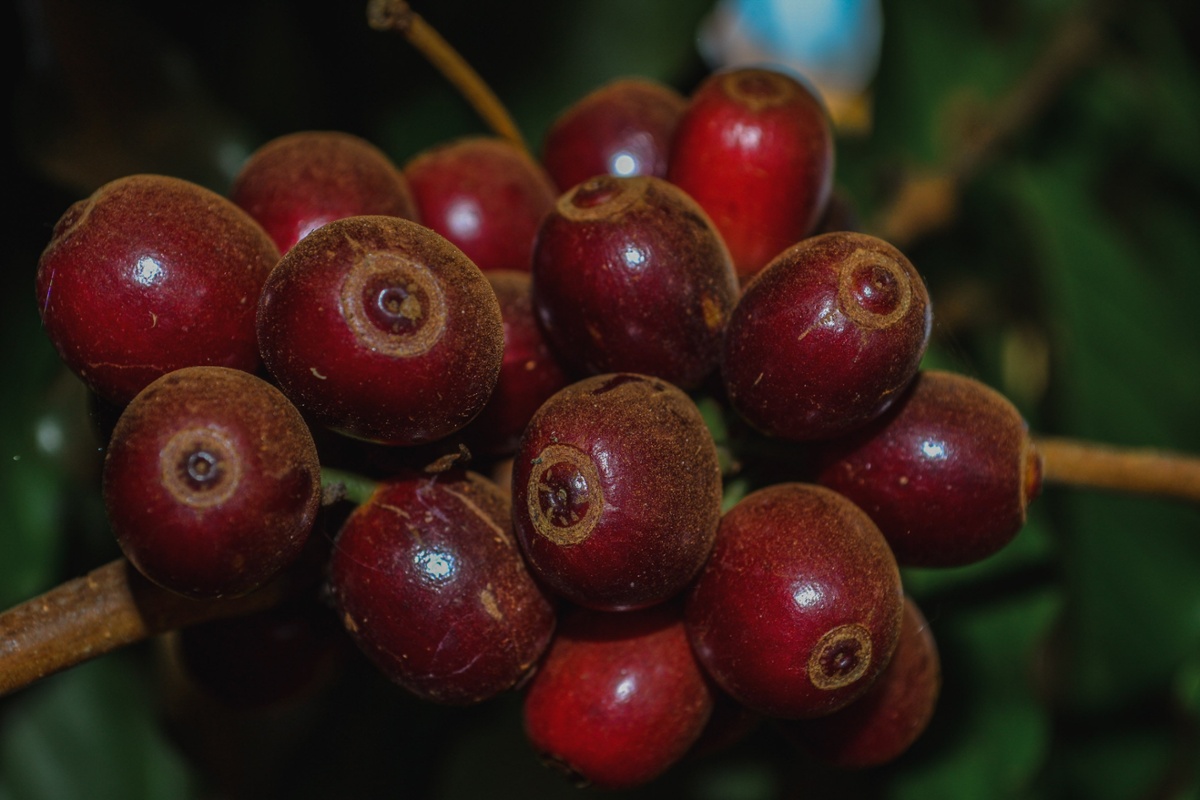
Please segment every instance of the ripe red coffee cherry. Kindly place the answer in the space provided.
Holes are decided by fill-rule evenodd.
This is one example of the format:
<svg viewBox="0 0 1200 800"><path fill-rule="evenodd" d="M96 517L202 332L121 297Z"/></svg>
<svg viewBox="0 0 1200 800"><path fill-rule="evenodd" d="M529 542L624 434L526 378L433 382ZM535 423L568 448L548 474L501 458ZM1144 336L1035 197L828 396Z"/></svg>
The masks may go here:
<svg viewBox="0 0 1200 800"><path fill-rule="evenodd" d="M906 598L899 641L889 664L865 695L841 710L818 719L780 721L779 725L784 734L825 763L842 768L863 768L877 766L893 761L910 748L925 730L933 716L941 686L940 662L936 645L925 618L911 598Z"/></svg>
<svg viewBox="0 0 1200 800"><path fill-rule="evenodd" d="M690 648L677 605L669 603L637 611L615 613L578 609L565 616L540 668L528 685L523 708L525 730L533 748L549 765L559 767L581 783L609 789L629 788L645 784L666 771L684 756L703 731L713 708L713 693Z"/></svg>
<svg viewBox="0 0 1200 800"><path fill-rule="evenodd" d="M59 220L38 265L35 287L43 326L65 364L101 397L120 408L159 376L186 366L219 365L254 372L260 367L254 325L255 305L267 274L277 263L280 253L260 226L232 202L194 183L158 175L134 175L106 183L90 197L72 205Z"/></svg>
<svg viewBox="0 0 1200 800"><path fill-rule="evenodd" d="M382 484L372 496L349 516L338 534L330 564L330 587L346 628L364 653L392 680L423 699L457 706L480 702L511 688L528 673L550 642L555 620L554 610L527 571L511 534L508 494L474 473L451 472L437 475L403 475Z"/></svg>
<svg viewBox="0 0 1200 800"><path fill-rule="evenodd" d="M696 388L717 368L722 334L740 291L725 248L703 211L685 193L665 181L652 177L623 178L605 175L592 178L563 195L541 226L533 256L533 306L550 342L564 364L582 374L629 371L658 376L684 389Z"/></svg>
<svg viewBox="0 0 1200 800"><path fill-rule="evenodd" d="M530 273L507 270L493 270L485 274L499 300L504 330L504 358L496 388L483 411L462 433L472 454L488 456L510 455L516 450L521 435L532 416L545 400L569 383L570 379L549 347L533 313Z"/></svg>
<svg viewBox="0 0 1200 800"><path fill-rule="evenodd" d="M586 379L557 392L536 413L523 435L513 466L513 509L517 537L534 573L550 588L580 605L605 610L632 609L664 601L678 593L699 571L711 548L719 518L722 486L715 445L697 408L686 394L662 380L633 374L609 374Z"/></svg>
<svg viewBox="0 0 1200 800"><path fill-rule="evenodd" d="M1027 505L1040 493L1041 463L1020 412L998 392L972 378L941 371L923 371L888 413L862 430L820 448L818 481L850 497L872 517L890 543L899 563L906 566L946 567L967 565L988 557L1006 546L1025 524Z"/></svg>
<svg viewBox="0 0 1200 800"><path fill-rule="evenodd" d="M756 68L744 68L712 74L693 92L673 139L667 178L690 194L706 210L727 243L739 276L747 279L782 251L810 233L821 218L832 189L835 149L831 123L821 101L803 84L781 72Z"/></svg>
<svg viewBox="0 0 1200 800"><path fill-rule="evenodd" d="M133 399L119 418L109 443L103 467L103 497L111 526L127 559L150 580L170 590L194 597L241 595L259 587L299 557L315 521L321 491L319 467L314 442L301 415L275 387L248 373L223 367L195 367L178 370L155 380Z"/></svg>
<svg viewBox="0 0 1200 800"><path fill-rule="evenodd" d="M914 378L929 340L932 315L926 287L909 260L890 244L866 234L839 232L807 238L781 254L746 286L727 328L722 359L722 374L732 407L751 425L766 434L799 441L834 438L859 428L882 413Z"/></svg>
<svg viewBox="0 0 1200 800"><path fill-rule="evenodd" d="M265 283L258 311L258 337L264 363L287 396L320 423L357 438L394 445L412 445L435 440L460 430L481 411L495 386L503 356L503 329L498 301L486 278L455 246L418 223L394 217L371 216L340 219L313 232L287 253Z"/></svg>
<svg viewBox="0 0 1200 800"><path fill-rule="evenodd" d="M641 78L622 78L610 82L588 94L567 109L553 122L544 139L542 161L560 190L564 192L594 175L609 174L624 177L644 175L666 178L670 142L686 104L685 98L675 90L661 83Z"/></svg>
<svg viewBox="0 0 1200 800"><path fill-rule="evenodd" d="M314 229L337 219L365 215L388 215L416 219L416 206L403 173L378 147L359 137L337 131L305 131L282 136L267 142L252 153L237 176L231 189L231 199L260 223L283 254Z"/></svg>
<svg viewBox="0 0 1200 800"><path fill-rule="evenodd" d="M510 142L495 137L473 136L435 146L416 156L403 167L412 190L422 222L460 248L482 270L505 269L528 272L534 239L542 218L554 205L558 191L540 164Z"/></svg>
<svg viewBox="0 0 1200 800"><path fill-rule="evenodd" d="M810 718L834 712L863 694L889 662L899 634L903 599L898 567L884 539L867 515L838 493L816 485L785 482L749 494L724 515L712 555L687 596L686 620L690 638L703 667L727 693L750 709L769 717Z"/></svg>

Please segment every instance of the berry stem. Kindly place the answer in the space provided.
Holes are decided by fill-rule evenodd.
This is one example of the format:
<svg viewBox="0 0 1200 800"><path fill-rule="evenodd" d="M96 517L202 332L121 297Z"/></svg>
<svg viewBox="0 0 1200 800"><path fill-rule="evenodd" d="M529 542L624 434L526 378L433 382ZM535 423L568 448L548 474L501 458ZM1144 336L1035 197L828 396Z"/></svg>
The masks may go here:
<svg viewBox="0 0 1200 800"><path fill-rule="evenodd" d="M254 593L232 599L196 600L168 591L150 582L121 557L83 576L69 581L0 614L0 698L49 675L164 632L200 622L239 615L271 607L296 591L295 576L286 575Z"/></svg>
<svg viewBox="0 0 1200 800"><path fill-rule="evenodd" d="M528 146L509 112L482 78L444 38L403 0L369 0L367 12L368 23L375 30L400 32L462 95L494 132L528 153Z"/></svg>
<svg viewBox="0 0 1200 800"><path fill-rule="evenodd" d="M1042 477L1045 482L1129 493L1151 495L1200 503L1200 458L1174 452L1144 448L1130 449L1071 439L1070 438L1038 438L1035 443L1042 460Z"/></svg>

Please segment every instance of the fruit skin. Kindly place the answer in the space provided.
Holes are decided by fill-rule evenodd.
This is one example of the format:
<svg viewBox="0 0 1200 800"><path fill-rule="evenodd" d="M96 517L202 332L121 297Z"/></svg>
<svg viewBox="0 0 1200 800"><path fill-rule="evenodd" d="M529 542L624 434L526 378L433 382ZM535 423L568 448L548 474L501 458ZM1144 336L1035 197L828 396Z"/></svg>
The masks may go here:
<svg viewBox="0 0 1200 800"><path fill-rule="evenodd" d="M715 445L694 402L677 387L653 377L626 373L595 376L568 386L546 401L529 423L514 459L512 492L515 532L532 571L549 588L579 605L602 610L626 610L657 604L677 594L700 570L711 549L719 520L722 484Z"/></svg>
<svg viewBox="0 0 1200 800"><path fill-rule="evenodd" d="M849 433L879 416L912 380L918 370L930 336L932 311L925 284L909 260L889 243L872 236L851 232L837 232L808 238L783 252L747 285L727 327L722 356L722 375L731 405L750 424L765 434L798 441L829 439Z"/></svg>
<svg viewBox="0 0 1200 800"><path fill-rule="evenodd" d="M721 688L751 710L769 717L810 718L834 712L863 694L888 663L899 636L903 597L898 568L885 540L865 513L834 491L812 484L780 483L749 494L724 514L712 556L687 594L685 617L689 636L700 663Z"/></svg>
<svg viewBox="0 0 1200 800"><path fill-rule="evenodd" d="M730 250L739 277L749 278L786 248L808 235L820 220L832 190L835 148L831 122L820 100L805 85L783 73L761 68L740 68L715 73L703 81L692 94L672 140L667 179L691 195L711 217Z"/></svg>
<svg viewBox="0 0 1200 800"><path fill-rule="evenodd" d="M524 699L523 716L526 734L535 751L551 766L559 767L583 784L610 789L630 788L650 782L680 760L702 733L713 708L713 691L690 650L677 604L669 603L637 611L617 613L578 609L566 614L541 666L528 685Z"/></svg>
<svg viewBox="0 0 1200 800"><path fill-rule="evenodd" d="M503 359L503 327L498 301L486 278L458 249L432 231L412 221L383 215L339 219L313 232L285 255L264 286L258 309L258 337L264 363L285 394L316 421L350 436L389 445L412 445L437 440L461 429L483 409L496 383Z"/></svg>
<svg viewBox="0 0 1200 800"><path fill-rule="evenodd" d="M422 222L457 246L482 270L505 269L529 272L534 238L542 218L553 206L559 192L540 164L507 140L486 136L468 136L427 149L406 163L403 170L412 190Z"/></svg>
<svg viewBox="0 0 1200 800"><path fill-rule="evenodd" d="M513 687L530 671L549 644L555 625L555 609L527 571L511 532L509 499L505 492L485 478L470 472L453 471L438 475L404 474L381 484L374 494L348 517L337 536L329 568L332 597L353 640L387 677L422 698L444 704L463 705L481 702Z"/></svg>
<svg viewBox="0 0 1200 800"><path fill-rule="evenodd" d="M682 191L663 180L647 176L627 178L604 175L591 178L562 196L539 230L533 261L533 303L538 319L561 361L579 375L624 371L655 375L686 390L698 388L716 368L720 357L721 338L740 291L722 240L701 208Z"/></svg>
<svg viewBox="0 0 1200 800"><path fill-rule="evenodd" d="M549 347L533 313L530 273L510 270L494 270L484 273L499 300L504 330L504 357L496 387L484 409L462 433L472 454L492 457L513 454L526 425L544 401L572 381Z"/></svg>
<svg viewBox="0 0 1200 800"><path fill-rule="evenodd" d="M1013 539L1025 523L1027 506L1040 492L1041 474L1040 461L1020 412L1002 395L974 378L941 371L922 371L909 389L883 417L862 430L819 448L817 481L848 496L871 516L884 534L901 566L952 567L975 563L999 551Z"/></svg>
<svg viewBox="0 0 1200 800"><path fill-rule="evenodd" d="M688 101L678 92L661 82L628 76L611 81L586 95L560 114L546 131L542 151L542 163L562 193L595 175L609 174L627 177L645 175L666 178L670 143Z"/></svg>
<svg viewBox="0 0 1200 800"><path fill-rule="evenodd" d="M218 365L253 372L260 367L254 324L256 303L265 278L280 258L277 248L259 225L232 202L197 184L168 176L134 175L111 181L69 208L58 221L37 266L36 290L43 327L65 364L102 398L121 408L154 379L187 366Z"/></svg>
<svg viewBox="0 0 1200 800"><path fill-rule="evenodd" d="M941 685L940 662L936 644L925 617L910 597L906 597L899 641L889 664L865 695L841 710L818 719L783 721L778 723L784 735L824 762L837 767L858 769L877 766L893 761L909 749L926 729L934 714Z"/></svg>
<svg viewBox="0 0 1200 800"><path fill-rule="evenodd" d="M365 139L339 131L302 131L278 137L264 144L251 154L235 179L230 191L230 198L260 223L283 254L313 230L329 222L349 216L388 215L417 220L416 205L404 175L385 153Z"/></svg>
<svg viewBox="0 0 1200 800"><path fill-rule="evenodd" d="M148 579L170 590L193 597L233 596L248 593L267 582L300 556L316 519L322 485L314 442L301 415L275 387L249 373L222 367L191 367L162 376L137 395L118 419L107 449L102 473L103 497L111 527L124 554Z"/></svg>

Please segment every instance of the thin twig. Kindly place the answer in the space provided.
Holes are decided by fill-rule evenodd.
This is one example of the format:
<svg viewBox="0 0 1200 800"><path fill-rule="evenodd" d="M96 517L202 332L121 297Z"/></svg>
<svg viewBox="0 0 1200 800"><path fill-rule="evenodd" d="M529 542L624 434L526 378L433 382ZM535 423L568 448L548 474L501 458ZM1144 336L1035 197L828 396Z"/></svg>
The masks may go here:
<svg viewBox="0 0 1200 800"><path fill-rule="evenodd" d="M374 30L400 32L462 95L494 132L527 153L529 149L519 129L504 105L469 63L428 23L402 0L369 0L367 12L368 23Z"/></svg>
<svg viewBox="0 0 1200 800"><path fill-rule="evenodd" d="M1200 503L1200 458L1175 452L1144 448L1123 448L1066 438L1036 438L1035 443L1043 462L1043 481L1051 483L1185 500Z"/></svg>
<svg viewBox="0 0 1200 800"><path fill-rule="evenodd" d="M919 239L951 224L957 215L962 187L1008 143L1037 120L1078 74L1094 60L1104 41L1103 20L1111 10L1108 3L1095 2L1069 16L1063 23L1038 60L989 114L984 123L973 128L940 166L914 171L903 180L891 200L879 213L871 228L880 236L903 250Z"/></svg>
<svg viewBox="0 0 1200 800"><path fill-rule="evenodd" d="M164 632L205 621L235 616L272 607L297 591L297 576L290 573L250 595L228 599L202 600L188 598L152 584L123 558L112 561L81 578L71 580L0 614L0 698L49 675Z"/></svg>

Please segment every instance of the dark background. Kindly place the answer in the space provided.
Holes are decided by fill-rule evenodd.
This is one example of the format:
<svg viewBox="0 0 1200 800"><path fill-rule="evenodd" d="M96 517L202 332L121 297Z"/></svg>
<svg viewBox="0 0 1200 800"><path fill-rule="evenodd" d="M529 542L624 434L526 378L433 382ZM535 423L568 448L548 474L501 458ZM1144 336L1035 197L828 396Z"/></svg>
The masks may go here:
<svg viewBox="0 0 1200 800"><path fill-rule="evenodd" d="M1200 32L1189 2L889 0L870 131L839 140L838 184L870 226L913 176L950 170L968 143L1001 133L980 164L963 172L957 208L937 229L915 233L902 246L929 282L937 321L928 363L980 377L1012 398L1037 432L1200 453L1200 65L1189 48ZM0 606L12 605L117 556L100 507L96 478L100 456L77 381L63 372L39 327L32 283L38 255L60 213L105 181L131 172L164 172L224 191L244 154L273 136L299 129L340 128L372 139L401 164L424 147L484 128L449 86L400 37L369 31L361 2L219 2L191 4L20 0L4 9L8 143L5 151L0 476ZM742 799L837 796L1171 798L1200 794L1200 511L1178 503L1050 486L1034 505L1028 526L1006 551L973 568L905 573L941 647L945 682L941 706L927 735L897 765L861 774L829 773L799 758L767 728L720 754L687 762L638 796ZM538 764L522 738L515 697L464 710L424 706L354 662L343 677L302 702L256 715L172 704L160 644L148 644L86 664L0 702L0 800L92 798L281 797L572 797L579 792ZM552 117L588 90L618 75L643 74L689 91L706 72L693 43L708 0L534 0L514 4L442 0L415 5L480 71L509 106L535 149ZM1090 46L1080 55L1054 49L1062 31L1082 32Z"/></svg>

